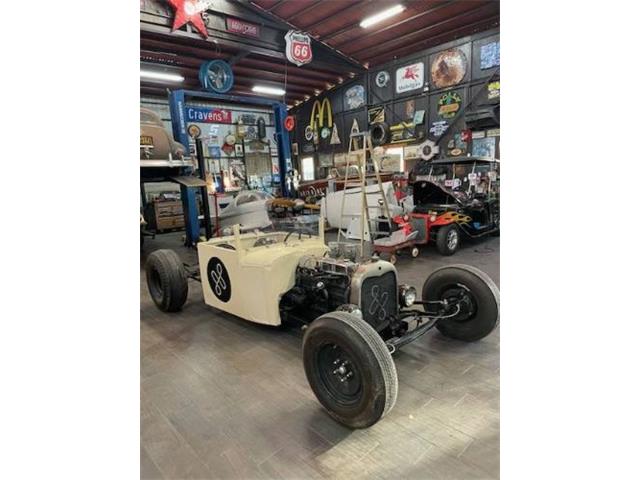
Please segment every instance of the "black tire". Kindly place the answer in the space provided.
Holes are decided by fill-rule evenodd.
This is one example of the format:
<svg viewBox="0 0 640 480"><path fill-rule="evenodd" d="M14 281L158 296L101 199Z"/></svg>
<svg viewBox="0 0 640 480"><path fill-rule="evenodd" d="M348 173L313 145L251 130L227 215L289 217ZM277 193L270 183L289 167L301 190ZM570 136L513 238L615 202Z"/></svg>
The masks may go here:
<svg viewBox="0 0 640 480"><path fill-rule="evenodd" d="M371 138L373 146L378 146L386 144L389 142L391 135L390 127L387 123L383 122L379 122L372 125L370 133Z"/></svg>
<svg viewBox="0 0 640 480"><path fill-rule="evenodd" d="M499 292L498 288L488 275L477 268L466 265L453 265L437 269L427 278L423 286L422 293L423 301L445 300L457 300L461 310L453 317L438 320L436 326L441 333L450 338L470 342L479 340L487 336L495 329L499 322ZM454 314L453 305L443 314Z"/></svg>
<svg viewBox="0 0 640 480"><path fill-rule="evenodd" d="M440 254L444 256L451 256L457 251L460 245L461 237L460 230L456 224L454 223L439 228L436 235L436 245Z"/></svg>
<svg viewBox="0 0 640 480"><path fill-rule="evenodd" d="M165 312L174 312L180 310L186 301L188 293L188 281L184 267L178 255L174 251L166 249L153 251L148 257L145 266L148 289L151 296L154 302L159 309Z"/></svg>
<svg viewBox="0 0 640 480"><path fill-rule="evenodd" d="M367 323L356 315L346 312L331 312L316 319L306 331L303 342L303 357L305 372L310 385L319 401L336 421L350 428L366 428L376 423L393 408L397 398L398 382L395 365L387 347L377 332Z"/></svg>

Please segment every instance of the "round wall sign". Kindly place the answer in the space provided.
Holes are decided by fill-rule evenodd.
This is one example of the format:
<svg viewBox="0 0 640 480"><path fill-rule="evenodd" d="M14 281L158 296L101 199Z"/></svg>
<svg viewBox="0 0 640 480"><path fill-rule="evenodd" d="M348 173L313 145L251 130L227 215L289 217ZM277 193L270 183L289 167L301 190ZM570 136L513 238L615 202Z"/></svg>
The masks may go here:
<svg viewBox="0 0 640 480"><path fill-rule="evenodd" d="M287 131L291 131L294 129L295 125L295 117L291 115L290 115L286 117L284 122L284 126Z"/></svg>
<svg viewBox="0 0 640 480"><path fill-rule="evenodd" d="M304 132L304 136L307 141L311 141L313 139L314 133L312 128L309 124L307 127L306 125Z"/></svg>
<svg viewBox="0 0 640 480"><path fill-rule="evenodd" d="M196 125L195 124L191 124L187 129L188 133L192 138L196 138L200 137L201 133L201 129Z"/></svg>
<svg viewBox="0 0 640 480"><path fill-rule="evenodd" d="M388 85L390 78L390 74L386 71L381 71L376 74L375 79L376 87L377 85L380 89Z"/></svg>
<svg viewBox="0 0 640 480"><path fill-rule="evenodd" d="M435 58L431 66L431 75L433 84L437 88L443 88L456 85L464 79L467 69L467 58L464 52L459 48L453 48L439 53Z"/></svg>
<svg viewBox="0 0 640 480"><path fill-rule="evenodd" d="M331 130L327 127L323 127L321 131L321 138L324 139L328 138L331 134Z"/></svg>
<svg viewBox="0 0 640 480"><path fill-rule="evenodd" d="M211 257L207 266L207 274L209 286L216 297L223 302L228 302L231 296L231 284L229 275L222 261L217 257Z"/></svg>
<svg viewBox="0 0 640 480"><path fill-rule="evenodd" d="M199 79L202 86L205 90L207 90L222 94L228 92L233 87L234 79L233 71L228 63L222 60L212 60L202 64L199 71Z"/></svg>

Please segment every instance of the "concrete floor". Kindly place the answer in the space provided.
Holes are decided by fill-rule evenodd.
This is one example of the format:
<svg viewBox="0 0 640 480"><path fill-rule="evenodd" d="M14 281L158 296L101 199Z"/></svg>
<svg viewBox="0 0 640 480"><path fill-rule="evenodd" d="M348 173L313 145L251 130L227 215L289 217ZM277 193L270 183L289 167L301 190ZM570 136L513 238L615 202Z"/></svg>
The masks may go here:
<svg viewBox="0 0 640 480"><path fill-rule="evenodd" d="M199 282L190 282L189 298L182 312L168 315L156 309L147 292L146 281L141 274L141 478L297 479L320 478L428 479L499 478L499 329L474 345L446 339L434 330L394 354L399 378L399 392L396 406L381 422L366 430L351 431L334 422L323 410L308 386L301 360L301 332L293 329L281 330L252 324L204 305ZM499 238L491 237L482 241L468 242L454 257L441 257L432 246L423 248L419 258L400 257L397 264L400 280L420 287L431 271L444 264L465 263L481 268L499 284ZM195 263L195 252L180 246L180 234L168 234L146 241L142 259L155 248L175 248L187 262Z"/></svg>

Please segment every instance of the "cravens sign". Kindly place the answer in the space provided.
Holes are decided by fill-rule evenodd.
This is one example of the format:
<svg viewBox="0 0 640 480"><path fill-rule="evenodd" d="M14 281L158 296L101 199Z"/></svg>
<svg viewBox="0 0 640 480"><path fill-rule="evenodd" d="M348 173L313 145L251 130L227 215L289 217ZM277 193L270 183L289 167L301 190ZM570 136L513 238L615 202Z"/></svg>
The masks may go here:
<svg viewBox="0 0 640 480"><path fill-rule="evenodd" d="M216 108L202 107L195 107L187 106L185 109L185 114L187 122L206 123L213 123L232 124L232 114L230 110Z"/></svg>
<svg viewBox="0 0 640 480"><path fill-rule="evenodd" d="M286 55L288 60L298 66L310 63L312 60L311 40L309 36L300 32L289 30L285 36L286 48Z"/></svg>

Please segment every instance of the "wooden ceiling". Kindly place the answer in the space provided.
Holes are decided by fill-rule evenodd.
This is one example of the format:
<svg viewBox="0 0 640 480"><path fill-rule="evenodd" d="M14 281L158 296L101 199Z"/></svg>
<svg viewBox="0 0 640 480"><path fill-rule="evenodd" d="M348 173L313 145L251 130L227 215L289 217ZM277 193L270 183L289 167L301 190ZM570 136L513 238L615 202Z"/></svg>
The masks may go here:
<svg viewBox="0 0 640 480"><path fill-rule="evenodd" d="M497 26L499 22L499 0L465 0L443 1L403 0L252 0L253 5L309 34L317 40L326 44L367 67L386 62L394 58L409 55L414 52ZM406 8L403 12L368 28L363 28L359 25L362 20L400 3Z"/></svg>
<svg viewBox="0 0 640 480"><path fill-rule="evenodd" d="M284 100L290 106L334 87L374 65L476 32L492 28L499 24L499 1L419 1L403 0L406 11L367 29L359 27L360 20L398 3L385 0L255 0L251 2L230 0L215 0L204 18L209 35L206 39L188 25L172 32L174 13L166 0L140 0L140 62L146 68L179 73L186 78L181 84L141 79L140 89L141 95L166 96L167 89L182 88L199 89L198 70L203 62L217 58L231 61L236 83L231 94L257 95L250 90L256 84L283 88L287 91ZM318 41L314 45L314 61L299 68L289 63L284 55L284 34L291 28L305 31ZM226 17L238 18L259 25L262 38L254 39L229 33L223 25Z"/></svg>

